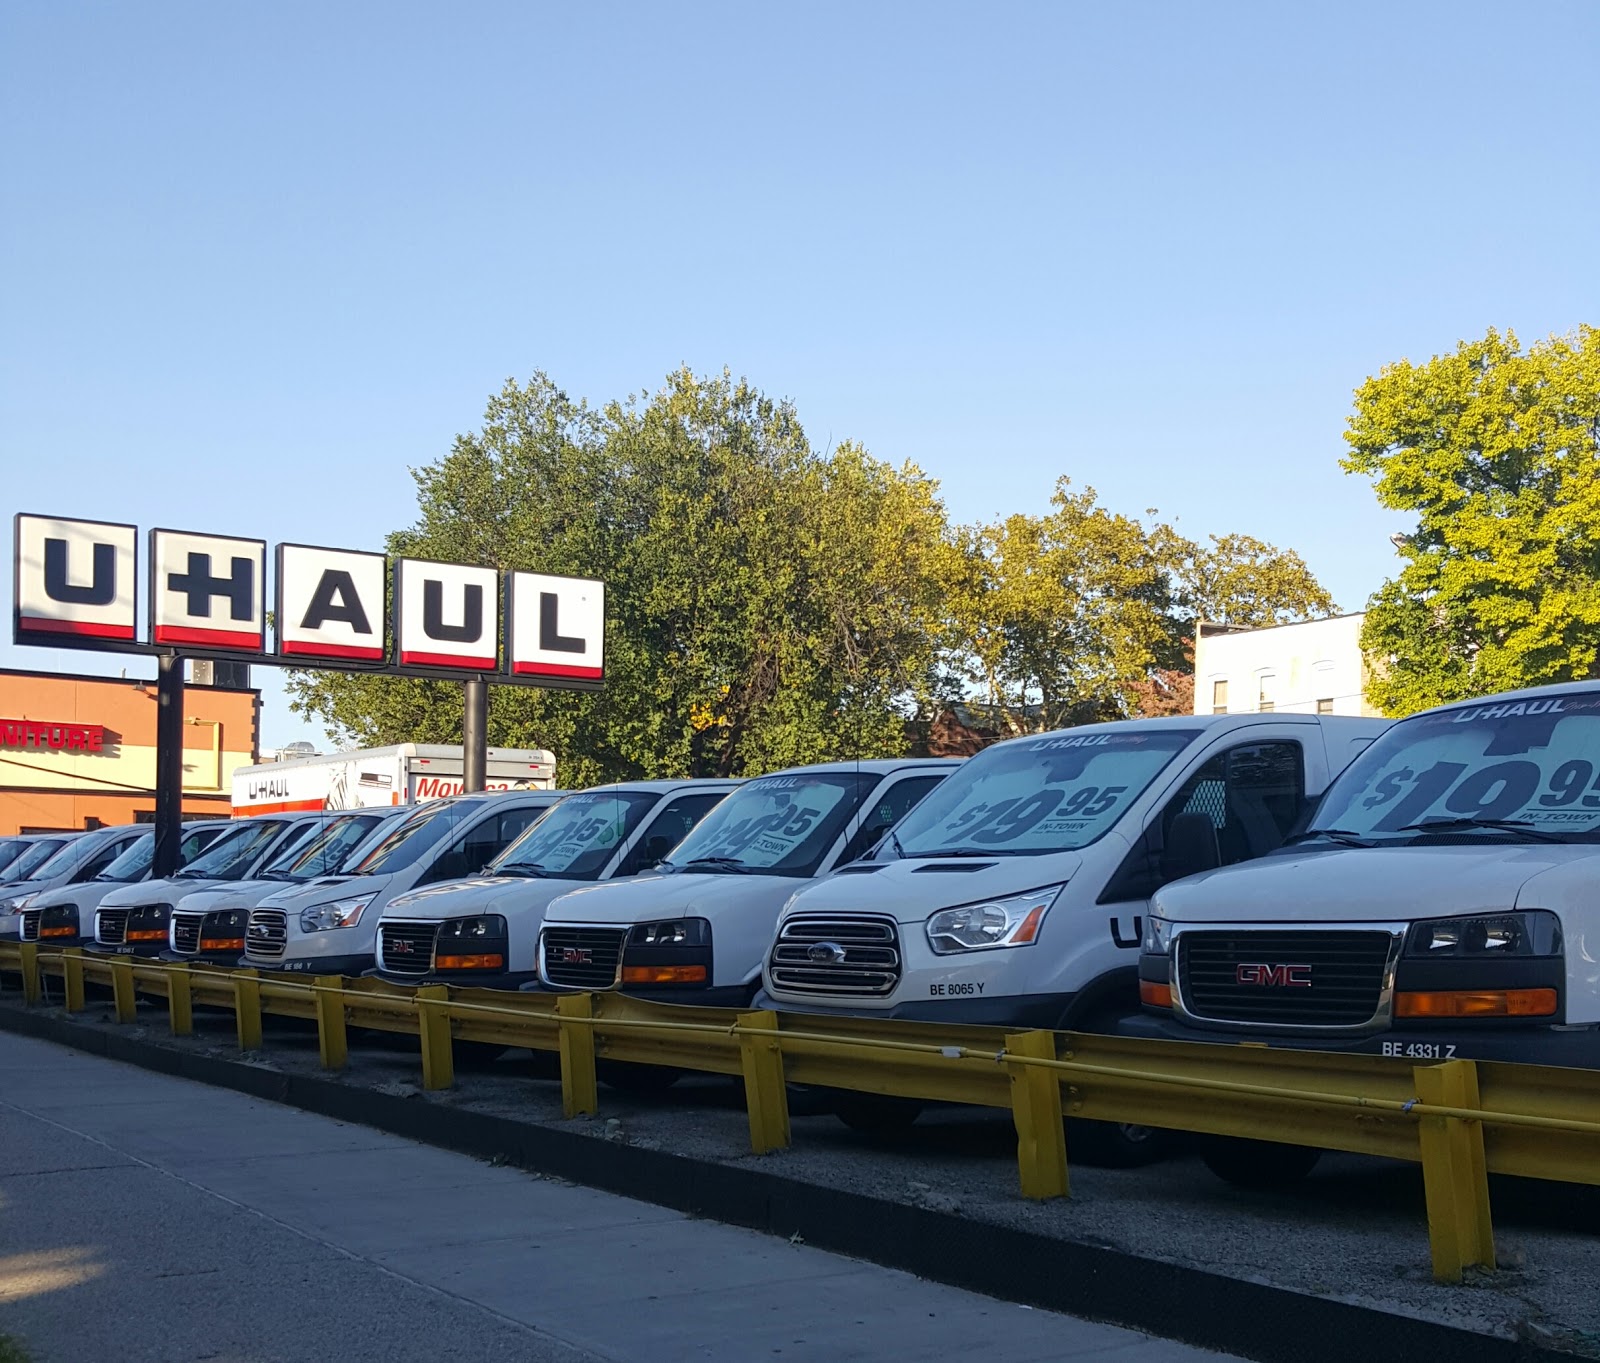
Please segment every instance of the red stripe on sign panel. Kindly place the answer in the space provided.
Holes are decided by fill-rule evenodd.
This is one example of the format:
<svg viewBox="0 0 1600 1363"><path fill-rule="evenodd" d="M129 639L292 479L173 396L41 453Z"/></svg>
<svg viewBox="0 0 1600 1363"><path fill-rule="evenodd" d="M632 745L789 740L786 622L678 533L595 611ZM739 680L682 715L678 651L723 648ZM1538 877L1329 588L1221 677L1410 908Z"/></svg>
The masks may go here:
<svg viewBox="0 0 1600 1363"><path fill-rule="evenodd" d="M255 632L219 630L169 626L156 626L153 633L155 644L193 644L261 651L263 646L263 636Z"/></svg>
<svg viewBox="0 0 1600 1363"><path fill-rule="evenodd" d="M259 804L248 804L233 807L232 818L242 818L265 814L308 812L321 812L326 805L323 799L306 799L301 800Z"/></svg>
<svg viewBox="0 0 1600 1363"><path fill-rule="evenodd" d="M19 628L26 631L74 635L86 637L118 639L133 639L136 631L132 625L124 625L58 620L24 616L19 618Z"/></svg>
<svg viewBox="0 0 1600 1363"><path fill-rule="evenodd" d="M287 655L367 660L382 660L384 652L383 647L351 646L327 643L311 643L286 640L280 642L280 652Z"/></svg>
<svg viewBox="0 0 1600 1363"><path fill-rule="evenodd" d="M493 658L471 658L454 655L416 652L401 652L400 657L400 665L432 666L462 670L484 671L495 669L495 662Z"/></svg>
<svg viewBox="0 0 1600 1363"><path fill-rule="evenodd" d="M581 666L547 663L519 662L513 663L513 674L524 675L566 677L599 680L603 678L603 669L599 667Z"/></svg>

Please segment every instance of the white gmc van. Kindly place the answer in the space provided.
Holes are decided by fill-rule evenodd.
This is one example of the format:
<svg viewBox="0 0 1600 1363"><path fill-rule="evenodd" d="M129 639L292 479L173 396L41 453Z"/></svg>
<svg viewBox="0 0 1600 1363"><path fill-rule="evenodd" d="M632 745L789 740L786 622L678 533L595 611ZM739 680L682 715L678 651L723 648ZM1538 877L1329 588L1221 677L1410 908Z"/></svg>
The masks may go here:
<svg viewBox="0 0 1600 1363"><path fill-rule="evenodd" d="M624 782L569 795L500 854L479 877L433 885L394 897L384 909L378 924L377 974L396 983L448 983L514 989L535 980L537 943L546 907L555 898L582 885L627 878L653 868L740 782L724 779Z"/></svg>
<svg viewBox="0 0 1600 1363"><path fill-rule="evenodd" d="M907 812L961 765L955 759L905 759L836 763L796 768L747 781L718 805L673 852L659 874L581 888L555 899L546 910L539 950L539 980L550 990L619 990L668 1002L747 1006L759 982L762 961L780 908L796 887L863 855Z"/></svg>
<svg viewBox="0 0 1600 1363"><path fill-rule="evenodd" d="M242 965L263 970L355 976L372 969L378 920L390 899L409 890L480 873L509 843L568 793L564 791L527 790L464 795L420 805L390 826L349 870L278 891L262 900L250 913Z"/></svg>
<svg viewBox="0 0 1600 1363"><path fill-rule="evenodd" d="M39 895L61 887L86 883L99 874L151 830L142 825L108 826L89 831L42 837L8 873L18 877L0 889L0 938L38 940L39 915L31 907Z"/></svg>
<svg viewBox="0 0 1600 1363"><path fill-rule="evenodd" d="M1585 682L1519 691L1430 710L1396 723L1337 779L1292 847L1256 862L1165 887L1156 894L1144 932L1140 972L1145 1011L1123 1021L1124 1034L1370 1053L1422 1060L1478 1058L1600 1068L1600 684Z"/></svg>

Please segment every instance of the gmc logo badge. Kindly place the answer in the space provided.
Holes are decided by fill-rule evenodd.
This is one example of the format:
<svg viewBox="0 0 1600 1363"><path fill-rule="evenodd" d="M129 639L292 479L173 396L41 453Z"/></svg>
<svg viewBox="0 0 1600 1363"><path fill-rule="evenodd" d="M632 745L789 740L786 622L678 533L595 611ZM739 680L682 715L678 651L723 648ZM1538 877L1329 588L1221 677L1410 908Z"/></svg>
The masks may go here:
<svg viewBox="0 0 1600 1363"><path fill-rule="evenodd" d="M1242 963L1236 966L1235 983L1242 986L1310 988L1312 984L1310 965L1295 964Z"/></svg>
<svg viewBox="0 0 1600 1363"><path fill-rule="evenodd" d="M568 947L562 950L561 959L564 964L592 964L592 958L591 949Z"/></svg>

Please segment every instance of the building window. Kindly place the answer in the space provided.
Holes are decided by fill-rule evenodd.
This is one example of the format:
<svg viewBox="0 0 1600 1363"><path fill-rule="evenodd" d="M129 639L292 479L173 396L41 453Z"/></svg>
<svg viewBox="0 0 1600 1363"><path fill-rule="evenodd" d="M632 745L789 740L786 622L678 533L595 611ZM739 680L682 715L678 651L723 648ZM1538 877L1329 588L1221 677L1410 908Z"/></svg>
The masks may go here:
<svg viewBox="0 0 1600 1363"><path fill-rule="evenodd" d="M1324 715L1334 713L1334 701L1331 697L1330 698L1318 699L1316 703L1316 713Z"/></svg>
<svg viewBox="0 0 1600 1363"><path fill-rule="evenodd" d="M1264 713L1275 711L1275 677L1271 674L1264 674L1259 677L1258 684L1258 700L1257 711Z"/></svg>
<svg viewBox="0 0 1600 1363"><path fill-rule="evenodd" d="M1228 709L1228 683L1226 679L1213 681L1213 714L1226 714Z"/></svg>

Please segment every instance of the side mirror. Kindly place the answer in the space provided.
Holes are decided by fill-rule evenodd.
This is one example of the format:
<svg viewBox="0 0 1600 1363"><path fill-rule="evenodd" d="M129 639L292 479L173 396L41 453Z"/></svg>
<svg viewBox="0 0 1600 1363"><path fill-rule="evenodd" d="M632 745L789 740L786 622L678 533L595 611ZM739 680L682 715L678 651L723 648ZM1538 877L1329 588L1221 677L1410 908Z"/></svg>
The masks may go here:
<svg viewBox="0 0 1600 1363"><path fill-rule="evenodd" d="M643 851L643 866L653 866L667 857L675 844L670 836L657 834L647 839Z"/></svg>
<svg viewBox="0 0 1600 1363"><path fill-rule="evenodd" d="M1176 816L1167 830L1164 846L1160 855L1160 868L1163 883L1217 868L1221 862L1215 826L1207 815L1196 813L1184 813Z"/></svg>

